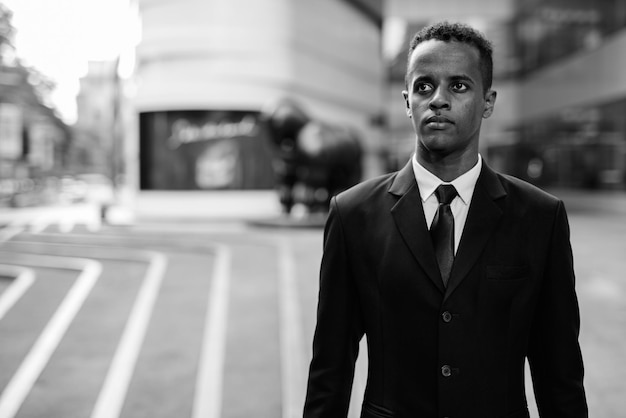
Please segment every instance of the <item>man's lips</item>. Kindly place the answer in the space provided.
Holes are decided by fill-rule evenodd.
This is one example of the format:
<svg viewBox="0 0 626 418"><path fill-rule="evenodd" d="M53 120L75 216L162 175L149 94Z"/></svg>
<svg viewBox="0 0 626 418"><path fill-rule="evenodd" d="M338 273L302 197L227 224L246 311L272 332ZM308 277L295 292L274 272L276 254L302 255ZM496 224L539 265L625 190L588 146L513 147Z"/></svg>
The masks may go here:
<svg viewBox="0 0 626 418"><path fill-rule="evenodd" d="M424 123L425 127L431 130L446 130L453 125L452 121L446 117L441 115L436 115L430 117L426 119Z"/></svg>
<svg viewBox="0 0 626 418"><path fill-rule="evenodd" d="M449 119L444 116L430 116L432 117L427 118L425 122L427 124L432 124L430 123L439 124L443 124L448 123L452 124L453 122Z"/></svg>

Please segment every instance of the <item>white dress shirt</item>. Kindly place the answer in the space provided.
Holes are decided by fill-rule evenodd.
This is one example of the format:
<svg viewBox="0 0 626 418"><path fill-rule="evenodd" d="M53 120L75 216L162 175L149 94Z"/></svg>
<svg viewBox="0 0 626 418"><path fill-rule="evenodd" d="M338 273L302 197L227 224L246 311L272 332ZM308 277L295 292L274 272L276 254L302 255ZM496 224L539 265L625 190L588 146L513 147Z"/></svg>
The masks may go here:
<svg viewBox="0 0 626 418"><path fill-rule="evenodd" d="M415 176L417 182L423 205L425 217L429 230L438 208L438 200L434 192L439 185L444 184L452 184L456 189L458 194L453 200L450 206L452 211L455 223L454 231L455 239L455 255L459 245L477 180L480 174L482 163L482 157L478 154L478 160L475 166L465 173L450 182L444 182L425 168L418 162L415 154L413 154L412 163Z"/></svg>

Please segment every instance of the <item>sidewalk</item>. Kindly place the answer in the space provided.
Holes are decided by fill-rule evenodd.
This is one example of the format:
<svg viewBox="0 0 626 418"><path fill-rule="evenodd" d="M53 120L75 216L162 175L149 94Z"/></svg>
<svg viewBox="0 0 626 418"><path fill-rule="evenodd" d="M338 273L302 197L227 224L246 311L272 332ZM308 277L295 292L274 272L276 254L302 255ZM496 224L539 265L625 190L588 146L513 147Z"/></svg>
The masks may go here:
<svg viewBox="0 0 626 418"><path fill-rule="evenodd" d="M273 220L281 217L281 209L277 194L271 189L261 191L142 191L134 193L130 192L123 195L116 204L105 208L107 221L113 224L121 224L164 221L188 223L199 222L226 222L230 221L261 222ZM547 191L564 200L568 213L611 214L626 217L626 191L587 191L555 189ZM33 217L51 208L57 209L66 205L50 205L19 208L0 207L0 225L8 225L13 219Z"/></svg>
<svg viewBox="0 0 626 418"><path fill-rule="evenodd" d="M186 222L209 221L227 221L240 220L247 221L273 218L281 215L281 209L277 194L272 189L262 191L143 191L136 193L129 205L129 209L133 212L135 218L138 222L145 221L162 220Z"/></svg>
<svg viewBox="0 0 626 418"><path fill-rule="evenodd" d="M160 219L175 220L191 222L201 220L241 220L245 221L266 220L281 216L281 209L277 193L272 190L258 191L143 191L136 193L132 207L137 220L151 220ZM563 189L548 189L547 191L563 200L569 213L580 212L603 214L626 215L626 191L598 191Z"/></svg>

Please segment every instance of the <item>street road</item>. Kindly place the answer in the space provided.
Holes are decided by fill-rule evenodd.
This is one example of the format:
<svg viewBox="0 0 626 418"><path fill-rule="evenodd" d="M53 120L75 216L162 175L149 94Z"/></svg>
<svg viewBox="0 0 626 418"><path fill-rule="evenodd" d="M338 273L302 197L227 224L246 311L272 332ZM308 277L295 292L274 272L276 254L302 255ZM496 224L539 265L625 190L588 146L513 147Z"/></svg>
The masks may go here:
<svg viewBox="0 0 626 418"><path fill-rule="evenodd" d="M290 418L300 416L314 324L322 233L321 228L283 228L261 227L235 221L155 222L118 226L102 224L92 210L69 208L5 220L0 234L0 417L57 418L177 417L206 418ZM586 364L586 384L592 417L620 418L626 408L626 369L620 363L626 349L626 221L621 213L597 213L584 208L569 212L582 320L581 342ZM355 407L362 393L366 363L360 360L355 387Z"/></svg>

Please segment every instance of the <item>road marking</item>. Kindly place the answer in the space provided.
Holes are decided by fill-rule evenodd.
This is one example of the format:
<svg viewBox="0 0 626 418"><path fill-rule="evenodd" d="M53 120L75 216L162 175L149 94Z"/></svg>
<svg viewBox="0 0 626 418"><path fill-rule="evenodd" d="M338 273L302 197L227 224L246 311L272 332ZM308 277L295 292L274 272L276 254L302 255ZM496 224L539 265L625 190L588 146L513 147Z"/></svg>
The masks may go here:
<svg viewBox="0 0 626 418"><path fill-rule="evenodd" d="M210 292L210 297L207 308L201 355L196 382L196 387L192 418L219 418L221 414L224 361L226 340L228 306L230 282L230 273L232 254L231 250L225 246L214 246L216 257L213 273L213 279ZM101 392L91 417L117 417L121 411L131 375L134 368L134 363L130 364L129 353L125 361L118 359L112 360L116 365L112 365L105 381L105 387ZM137 257L130 258L127 251L120 249L121 253L116 257L99 253L98 259L131 259L137 261ZM77 244L68 244L46 243L50 246L80 246ZM36 242L20 241L12 244L19 245L37 244ZM121 342L115 357L122 357ZM128 333L128 324L123 338L129 338ZM141 341L137 340L136 351L140 349ZM149 279L145 278L143 287ZM106 237L114 240L118 237ZM97 247L92 244L88 247Z"/></svg>
<svg viewBox="0 0 626 418"><path fill-rule="evenodd" d="M24 228L20 226L10 225L6 227L1 229L0 230L0 243L7 241L8 241L13 237L23 232Z"/></svg>
<svg viewBox="0 0 626 418"><path fill-rule="evenodd" d="M280 331L283 411L282 418L290 418L301 417L305 400L307 368L303 341L301 312L298 304L299 298L297 289L295 259L292 249L293 247L286 238L279 242L279 293ZM365 338L360 343L359 355L355 367L355 373L348 417L356 418L360 416L367 376L368 363L367 358L367 344Z"/></svg>
<svg viewBox="0 0 626 418"><path fill-rule="evenodd" d="M122 248L106 248L109 254L98 253L97 259L137 261L148 262L149 266L123 332L106 377L92 413L91 417L118 417L121 413L139 354L159 291L161 282L167 266L167 257L160 253L147 251L132 251ZM50 247L76 247L76 250L89 247L102 248L98 246L60 243L45 243ZM9 246L18 248L26 246L37 245L38 241L21 241L8 243Z"/></svg>
<svg viewBox="0 0 626 418"><path fill-rule="evenodd" d="M38 234L44 231L49 225L48 223L44 222L33 222L30 226L30 233L34 234Z"/></svg>
<svg viewBox="0 0 626 418"><path fill-rule="evenodd" d="M69 233L73 230L75 225L75 221L72 216L68 215L63 217L59 220L59 224L58 227L60 232L63 233Z"/></svg>
<svg viewBox="0 0 626 418"><path fill-rule="evenodd" d="M531 417L539 417L537 405L534 393L532 377L528 360L527 358L525 361L525 389L527 400L527 407Z"/></svg>
<svg viewBox="0 0 626 418"><path fill-rule="evenodd" d="M192 418L219 418L221 414L225 349L226 343L227 325L232 253L230 249L224 246L216 246L216 258L213 270L213 278L207 310L203 337L202 348L193 406Z"/></svg>
<svg viewBox="0 0 626 418"><path fill-rule="evenodd" d="M129 318L114 356L110 367L90 418L116 418L120 416L123 405L145 335L167 265L167 257L161 253L153 252L144 252L150 255L150 264Z"/></svg>
<svg viewBox="0 0 626 418"><path fill-rule="evenodd" d="M102 228L102 221L99 214L97 216L93 216L85 220L87 230L91 232L97 232L101 230Z"/></svg>
<svg viewBox="0 0 626 418"><path fill-rule="evenodd" d="M21 227L20 231L28 229L32 234L40 234L49 227L54 224L58 224L59 232L64 233L68 233L73 231L77 224L84 225L88 231L93 232L99 231L102 227L102 221L100 213L100 207L92 203L87 203L83 204L50 206L41 208L21 209L15 213L2 218L10 220L8 226L0 230L0 242L9 239L15 234L11 235L6 238L4 237L7 233L16 230L15 227Z"/></svg>
<svg viewBox="0 0 626 418"><path fill-rule="evenodd" d="M292 249L293 245L286 239L281 239L278 244L279 288L279 328L281 356L282 398L282 418L293 418L301 416L304 403L306 387L306 377L301 315L296 280L296 270L294 256Z"/></svg>
<svg viewBox="0 0 626 418"><path fill-rule="evenodd" d="M39 255L23 257L11 254L14 259L21 264L25 264L42 267L81 270L81 273L66 295L62 302L20 365L17 371L0 396L0 418L14 418L22 404L51 357L100 275L102 270L102 265L96 261L85 259L69 257L55 257Z"/></svg>
<svg viewBox="0 0 626 418"><path fill-rule="evenodd" d="M0 243L8 241L15 236L19 234L24 231L24 225L28 219L23 216L17 216L5 227L0 229Z"/></svg>
<svg viewBox="0 0 626 418"><path fill-rule="evenodd" d="M44 231L53 221L52 214L50 213L45 213L40 215L33 219L29 222L30 226L30 232L34 234L38 234Z"/></svg>
<svg viewBox="0 0 626 418"><path fill-rule="evenodd" d="M352 394L350 400L348 418L358 418L361 416L361 412L366 384L368 369L367 346L366 338L364 338L360 341L359 354L355 366L355 374L353 380Z"/></svg>
<svg viewBox="0 0 626 418"><path fill-rule="evenodd" d="M7 275L14 276L14 277L10 285L0 295L0 321L7 313L23 295L33 283L35 278L34 270L28 268L11 265L0 264L0 273Z"/></svg>

